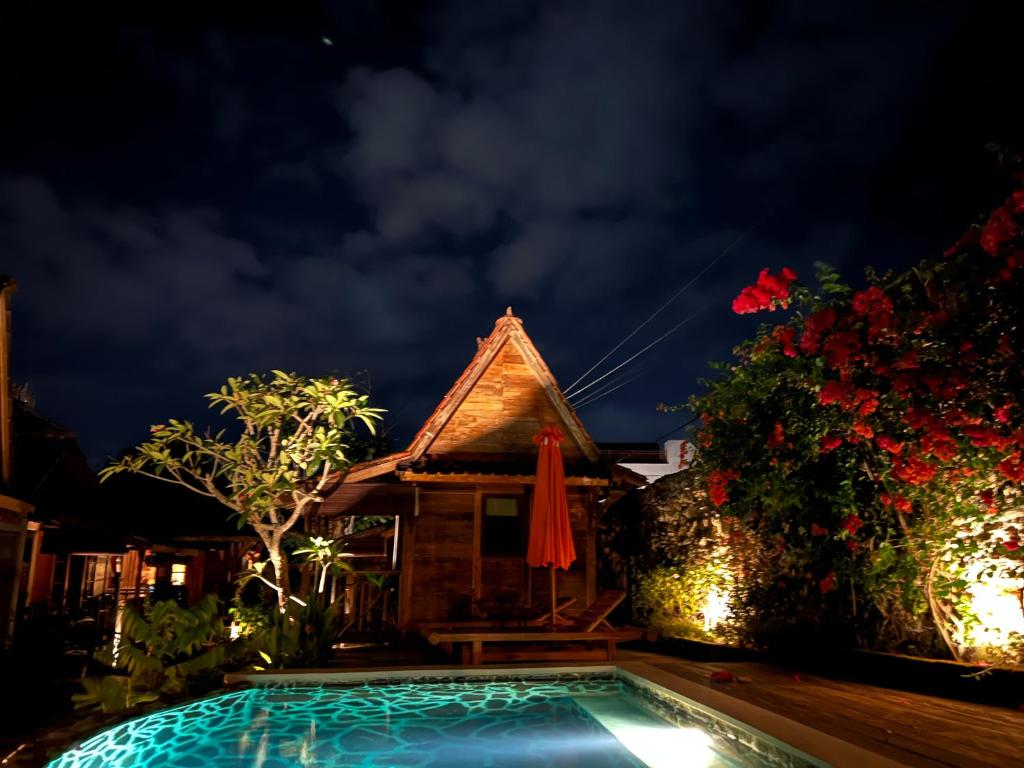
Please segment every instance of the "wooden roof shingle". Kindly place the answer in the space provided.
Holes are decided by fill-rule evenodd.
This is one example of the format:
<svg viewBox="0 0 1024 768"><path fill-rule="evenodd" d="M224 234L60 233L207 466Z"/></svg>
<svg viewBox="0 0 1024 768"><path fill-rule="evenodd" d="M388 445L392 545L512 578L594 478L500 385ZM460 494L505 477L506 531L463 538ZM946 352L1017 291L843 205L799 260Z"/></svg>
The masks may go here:
<svg viewBox="0 0 1024 768"><path fill-rule="evenodd" d="M601 463L601 453L559 387L555 378L524 329L521 319L513 315L510 306L504 315L498 318L490 335L479 342L474 357L414 437L406 450L354 465L345 478L345 483L356 483L396 471L399 463L417 462L427 456L467 451L523 453L527 442L539 428L539 422L556 418L567 439L562 448L570 461L577 457L587 462ZM452 437L456 422L472 420L461 409L473 395L478 385L494 387L500 391L478 393L475 401L479 404L491 403L494 407L495 433L513 428L519 431L511 438L504 436L469 445L459 445ZM494 364L514 368L517 374L504 376L505 381L518 381L529 388L517 390L510 384L510 393L494 382L496 375L488 372ZM517 413L510 414L502 408L521 391L524 399Z"/></svg>

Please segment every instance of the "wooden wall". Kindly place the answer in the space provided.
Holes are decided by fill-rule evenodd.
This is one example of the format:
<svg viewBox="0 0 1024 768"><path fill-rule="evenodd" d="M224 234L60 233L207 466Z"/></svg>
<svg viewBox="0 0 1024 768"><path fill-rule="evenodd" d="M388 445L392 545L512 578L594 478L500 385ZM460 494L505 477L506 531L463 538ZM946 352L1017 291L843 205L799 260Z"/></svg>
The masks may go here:
<svg viewBox="0 0 1024 768"><path fill-rule="evenodd" d="M467 617L457 615L470 608L471 598L478 606L492 603L501 591L516 591L521 605L529 605L539 613L550 603L549 576L546 569L528 568L524 558L483 558L480 554L480 535L483 498L488 494L506 494L513 492L509 486L482 485L420 489L419 516L403 515L400 546L402 551L399 620L401 630L415 629L418 624ZM596 543L594 533L594 497L587 492L569 493L569 509L577 556L569 571L556 571L556 594L576 596L578 608L589 604L596 596Z"/></svg>
<svg viewBox="0 0 1024 768"><path fill-rule="evenodd" d="M430 454L477 452L488 453L523 453L535 455L536 449L533 439L544 425L559 425L566 434L566 440L561 444L564 459L575 460L582 456L550 400L542 384L530 369L515 343L506 341L495 358L430 446Z"/></svg>
<svg viewBox="0 0 1024 768"><path fill-rule="evenodd" d="M409 623L445 620L460 602L467 600L473 588L475 489L422 490L420 494L418 518L405 517L406 524L413 523L400 543L405 553L402 560L403 578L401 600L407 605ZM411 567L411 573L406 577L405 571Z"/></svg>

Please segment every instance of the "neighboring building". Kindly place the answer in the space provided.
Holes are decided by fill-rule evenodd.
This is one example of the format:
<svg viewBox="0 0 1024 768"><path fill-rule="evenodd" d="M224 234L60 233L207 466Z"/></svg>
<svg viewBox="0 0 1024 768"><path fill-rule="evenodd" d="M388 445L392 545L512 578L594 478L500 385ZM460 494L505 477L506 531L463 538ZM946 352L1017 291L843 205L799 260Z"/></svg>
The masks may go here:
<svg viewBox="0 0 1024 768"><path fill-rule="evenodd" d="M479 340L476 355L405 450L353 466L343 482L321 503L318 513L336 536L349 516L385 516L393 519L393 535L379 538L373 549L391 579L395 628L403 634L423 623L508 611L511 615L532 606L545 606L549 597L548 578L526 566L525 555L537 455L534 438L544 426L555 425L566 435L562 445L571 522L577 558L568 572L558 572L558 595L575 597L581 607L593 602L597 594L597 525L602 501L645 483L643 477L606 459L580 422L517 317L507 311L486 340ZM351 579L345 590L348 601L353 600Z"/></svg>
<svg viewBox="0 0 1024 768"><path fill-rule="evenodd" d="M118 604L150 595L193 602L210 591L228 600L233 592L232 577L244 567L244 553L255 541L255 534L240 532L224 507L179 487L131 474L116 475L101 486L71 430L40 415L25 394L14 402L15 445L14 484L35 509L28 524L18 607L19 615L63 614L71 618L93 617L101 629L112 629Z"/></svg>
<svg viewBox="0 0 1024 768"><path fill-rule="evenodd" d="M601 450L614 459L618 464L646 477L648 484L686 467L692 462L694 455L694 446L685 440L670 440L665 442L663 448L656 443L644 444L600 444Z"/></svg>
<svg viewBox="0 0 1024 768"><path fill-rule="evenodd" d="M7 644L13 633L21 581L23 556L32 505L28 503L13 490L13 389L9 370L11 297L17 287L12 277L0 276L0 644Z"/></svg>

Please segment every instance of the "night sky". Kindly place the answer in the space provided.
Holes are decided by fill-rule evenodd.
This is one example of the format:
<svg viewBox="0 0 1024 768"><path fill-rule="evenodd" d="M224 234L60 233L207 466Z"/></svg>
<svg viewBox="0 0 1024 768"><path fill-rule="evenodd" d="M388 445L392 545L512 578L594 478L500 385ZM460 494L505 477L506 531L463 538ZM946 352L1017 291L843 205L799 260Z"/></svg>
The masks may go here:
<svg viewBox="0 0 1024 768"><path fill-rule="evenodd" d="M729 301L763 267L788 265L809 278L813 261L827 261L858 282L864 265L897 268L938 253L1007 192L986 142L1020 143L1023 133L1020 54L1021 3L662 2L582 3L208 2L5 3L0 17L0 270L17 278L12 368L17 382L28 382L42 413L73 428L94 464L146 436L147 425L175 416L205 420L203 395L231 375L282 368L309 374L350 373L370 382L375 403L390 409L395 448L405 445L510 303L562 385L568 384L745 232L745 238L610 360L617 363L694 312L696 316L627 370L641 377L579 412L595 440L649 441L663 436L687 418L656 411L657 402L685 402L712 359L723 359L760 319L732 315Z"/></svg>

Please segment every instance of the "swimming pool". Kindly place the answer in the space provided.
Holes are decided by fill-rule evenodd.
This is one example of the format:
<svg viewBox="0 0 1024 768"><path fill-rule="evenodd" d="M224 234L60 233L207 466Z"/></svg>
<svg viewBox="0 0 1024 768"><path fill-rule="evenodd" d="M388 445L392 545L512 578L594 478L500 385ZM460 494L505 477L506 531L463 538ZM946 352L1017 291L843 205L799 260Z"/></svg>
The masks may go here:
<svg viewBox="0 0 1024 768"><path fill-rule="evenodd" d="M448 766L632 768L674 766L785 766L789 768L824 765L752 730L736 732L736 726L702 711L697 713L620 675L606 672L507 678L462 677L362 682L344 685L293 685L251 688L204 699L131 720L95 735L50 764L57 768L199 768L290 768L294 766Z"/></svg>

